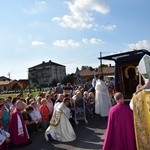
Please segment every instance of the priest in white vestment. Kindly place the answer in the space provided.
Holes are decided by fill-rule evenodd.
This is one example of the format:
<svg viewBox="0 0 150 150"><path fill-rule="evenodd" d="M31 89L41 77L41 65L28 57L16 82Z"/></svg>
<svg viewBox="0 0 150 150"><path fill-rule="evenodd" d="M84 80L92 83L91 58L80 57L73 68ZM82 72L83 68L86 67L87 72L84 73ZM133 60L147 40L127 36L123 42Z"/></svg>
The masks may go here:
<svg viewBox="0 0 150 150"><path fill-rule="evenodd" d="M67 142L74 141L76 139L76 135L72 126L69 120L71 116L71 114L70 110L67 106L69 105L70 101L70 99L68 98L64 98L63 102L60 103L54 110L51 121L50 120L50 125L45 132L45 137L47 142L48 141L52 139L62 142Z"/></svg>
<svg viewBox="0 0 150 150"><path fill-rule="evenodd" d="M106 117L108 116L108 112L111 106L112 106L110 97L107 86L106 85L103 79L103 78L102 74L97 81L96 83L95 90L95 112L96 114L100 114L101 117Z"/></svg>

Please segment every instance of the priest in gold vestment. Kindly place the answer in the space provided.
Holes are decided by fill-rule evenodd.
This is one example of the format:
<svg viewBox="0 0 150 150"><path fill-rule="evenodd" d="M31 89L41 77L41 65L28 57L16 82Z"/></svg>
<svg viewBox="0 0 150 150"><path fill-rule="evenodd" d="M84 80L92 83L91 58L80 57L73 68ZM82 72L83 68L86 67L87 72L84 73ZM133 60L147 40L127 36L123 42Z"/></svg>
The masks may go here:
<svg viewBox="0 0 150 150"><path fill-rule="evenodd" d="M74 141L76 139L76 135L72 126L69 120L70 116L71 117L70 113L70 109L67 107L69 104L70 99L68 98L64 98L63 102L60 103L54 110L50 123L50 125L45 132L45 137L47 142L48 141L52 139L62 142L67 142Z"/></svg>
<svg viewBox="0 0 150 150"><path fill-rule="evenodd" d="M137 90L135 94L134 92L132 99L130 103L130 106L133 111L134 119L134 123L136 142L137 150L150 150L150 56L146 55L144 55L142 59L140 61L138 66L138 70L140 74L141 74L145 81L145 85L142 86L138 89Z"/></svg>

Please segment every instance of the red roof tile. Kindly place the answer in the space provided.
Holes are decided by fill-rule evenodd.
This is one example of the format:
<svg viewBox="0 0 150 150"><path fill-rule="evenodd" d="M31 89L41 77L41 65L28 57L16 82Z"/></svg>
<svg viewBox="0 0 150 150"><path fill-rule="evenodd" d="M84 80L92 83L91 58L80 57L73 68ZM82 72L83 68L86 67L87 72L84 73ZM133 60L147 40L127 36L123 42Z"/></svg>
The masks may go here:
<svg viewBox="0 0 150 150"><path fill-rule="evenodd" d="M6 85L10 85L8 84L12 81L0 81L0 86Z"/></svg>
<svg viewBox="0 0 150 150"><path fill-rule="evenodd" d="M103 66L102 71L101 73L101 68L98 68L96 71L92 70L92 71L88 69L82 70L80 70L80 76L91 76L95 74L93 73L98 74L104 73L102 74L104 75L114 75L115 67L104 67Z"/></svg>

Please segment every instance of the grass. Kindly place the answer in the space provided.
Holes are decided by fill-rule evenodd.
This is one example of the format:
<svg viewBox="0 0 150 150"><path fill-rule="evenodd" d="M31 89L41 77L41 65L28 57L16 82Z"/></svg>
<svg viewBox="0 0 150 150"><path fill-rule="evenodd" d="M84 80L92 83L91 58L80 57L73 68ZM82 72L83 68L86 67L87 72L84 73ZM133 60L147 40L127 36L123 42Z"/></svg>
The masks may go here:
<svg viewBox="0 0 150 150"><path fill-rule="evenodd" d="M11 93L9 94L0 94L0 97L5 99L7 97L11 96L13 98L20 94L21 93ZM34 98L37 94L38 96L39 91L35 91L37 92L31 92ZM28 96L26 95L30 92L23 92L23 97L24 99ZM42 91L41 90L41 92L42 92Z"/></svg>
<svg viewBox="0 0 150 150"><path fill-rule="evenodd" d="M12 98L16 97L19 93L12 93L10 94L0 94L1 99L2 98L5 98L11 96Z"/></svg>

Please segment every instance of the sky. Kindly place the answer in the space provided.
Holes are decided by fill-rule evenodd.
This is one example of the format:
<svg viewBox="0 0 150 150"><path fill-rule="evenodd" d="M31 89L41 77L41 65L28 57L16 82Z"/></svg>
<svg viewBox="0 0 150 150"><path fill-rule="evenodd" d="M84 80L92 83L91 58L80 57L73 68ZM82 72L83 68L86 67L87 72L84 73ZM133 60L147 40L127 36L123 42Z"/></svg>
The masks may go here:
<svg viewBox="0 0 150 150"><path fill-rule="evenodd" d="M82 66L90 66L94 68L98 67L100 64L98 57L100 57L100 51L103 56L128 51L135 49L145 49L150 50L150 0L0 0L0 76L10 77L12 79L28 79L28 68L32 67L41 63L44 61L46 62L50 61L61 64L66 66L66 73L68 74L75 73L77 66L80 70ZM114 64L114 62L103 61L104 64Z"/></svg>

